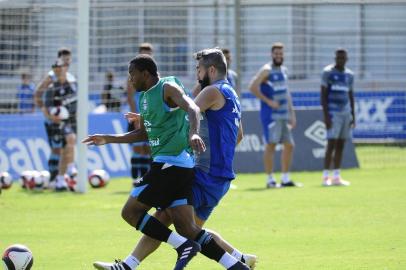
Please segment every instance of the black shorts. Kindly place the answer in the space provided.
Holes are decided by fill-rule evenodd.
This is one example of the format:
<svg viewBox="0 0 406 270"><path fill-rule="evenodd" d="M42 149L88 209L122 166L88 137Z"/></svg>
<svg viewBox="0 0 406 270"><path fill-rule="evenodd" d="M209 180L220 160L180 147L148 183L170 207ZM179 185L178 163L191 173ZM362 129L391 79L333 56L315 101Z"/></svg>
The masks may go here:
<svg viewBox="0 0 406 270"><path fill-rule="evenodd" d="M158 209L163 209L183 205L193 205L192 187L194 179L194 172L193 168L187 168L171 165L164 163L153 162L150 169L143 177L140 183L132 190L131 195L133 197L138 197L138 200L146 205L154 207Z"/></svg>
<svg viewBox="0 0 406 270"><path fill-rule="evenodd" d="M48 139L48 142L51 148L61 148L65 147L66 143L66 141L65 136L69 134L76 133L76 125L73 125L73 123L67 122L62 122L58 124L45 122L45 127Z"/></svg>

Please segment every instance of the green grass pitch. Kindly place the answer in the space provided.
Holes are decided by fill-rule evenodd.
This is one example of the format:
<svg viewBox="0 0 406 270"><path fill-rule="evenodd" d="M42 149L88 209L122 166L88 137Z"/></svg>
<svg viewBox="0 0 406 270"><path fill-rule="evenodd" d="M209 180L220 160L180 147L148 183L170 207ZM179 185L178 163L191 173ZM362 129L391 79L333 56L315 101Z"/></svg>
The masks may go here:
<svg viewBox="0 0 406 270"><path fill-rule="evenodd" d="M300 269L313 270L406 270L406 177L405 150L395 149L403 162L393 168L382 168L369 165L364 169L344 170L342 176L352 182L351 187L335 187L323 188L320 184L320 172L302 172L293 174L293 179L304 183L304 188L265 190L265 174L240 174L234 184L238 187L229 192L209 220L207 227L217 231L242 251L255 254L259 256L258 270L296 270ZM116 258L125 258L141 235L121 219L120 212L130 189L130 180L125 178L112 181L107 188L98 190L90 189L88 194L83 195L70 193L58 194L49 192L37 193L23 191L17 184L0 194L0 250L14 243L24 243L30 247L34 255L34 270L92 269L92 262L96 260L110 261ZM158 251L144 261L139 269L167 270L172 268L176 259L176 252L166 245L162 245ZM199 254L186 269L207 270L223 268ZM361 165L366 157L364 148L360 153Z"/></svg>

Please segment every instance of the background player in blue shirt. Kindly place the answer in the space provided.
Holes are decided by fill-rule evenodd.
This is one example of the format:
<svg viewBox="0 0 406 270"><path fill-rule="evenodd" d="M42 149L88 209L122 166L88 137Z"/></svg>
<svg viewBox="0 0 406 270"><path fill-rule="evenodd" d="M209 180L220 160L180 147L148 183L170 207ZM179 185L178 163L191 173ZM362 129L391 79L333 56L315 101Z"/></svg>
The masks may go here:
<svg viewBox="0 0 406 270"><path fill-rule="evenodd" d="M31 80L31 76L27 72L23 72L21 76L22 83L18 86L17 90L18 108L18 112L21 113L29 113L34 111L34 97L35 85Z"/></svg>
<svg viewBox="0 0 406 270"><path fill-rule="evenodd" d="M293 152L294 142L291 130L296 126L296 117L293 109L291 95L287 86L288 79L287 68L283 66L284 48L283 44L278 42L273 44L271 50L272 58L272 62L264 65L259 71L250 84L249 88L254 95L261 100L261 105L260 114L264 135L266 142L266 147L264 153L264 162L265 172L268 174L267 187L272 188L278 187L276 180L273 174L273 161L275 150L277 144L283 144L282 161L281 159L282 169L281 186L286 187L297 186L290 178L289 170Z"/></svg>
<svg viewBox="0 0 406 270"><path fill-rule="evenodd" d="M354 102L353 91L354 75L352 71L344 66L348 60L346 49L337 49L335 53L335 63L325 67L322 74L321 85L321 102L323 110L325 125L326 123L328 144L327 145L324 164L323 181L323 186L336 185L348 186L350 183L340 178L340 170L345 140L351 138L351 130L355 125ZM329 178L329 168L333 162L333 178Z"/></svg>

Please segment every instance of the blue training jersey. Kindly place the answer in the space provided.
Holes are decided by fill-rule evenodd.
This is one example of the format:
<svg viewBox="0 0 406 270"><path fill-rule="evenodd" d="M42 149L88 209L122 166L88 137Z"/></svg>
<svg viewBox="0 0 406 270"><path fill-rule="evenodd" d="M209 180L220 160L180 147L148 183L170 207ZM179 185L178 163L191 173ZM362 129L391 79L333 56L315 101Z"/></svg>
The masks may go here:
<svg viewBox="0 0 406 270"><path fill-rule="evenodd" d="M351 110L349 96L349 91L353 91L353 87L354 75L352 71L346 67L344 71L336 70L334 63L325 67L322 74L322 80L321 85L327 88L327 93L328 99L327 103L328 107L328 111L331 116L335 114L344 114L351 113Z"/></svg>
<svg viewBox="0 0 406 270"><path fill-rule="evenodd" d="M271 69L268 78L268 80L260 85L260 91L267 97L279 103L279 108L275 109L272 108L268 105L265 102L261 101L261 116L265 121L267 117L267 119L272 120L289 120L288 99L288 85L287 87L288 79L287 68L284 66L277 67L271 64Z"/></svg>
<svg viewBox="0 0 406 270"><path fill-rule="evenodd" d="M17 98L19 102L18 104L18 108L20 112L29 112L33 110L34 108L34 96L35 86L32 82L28 84L21 84L17 89Z"/></svg>
<svg viewBox="0 0 406 270"><path fill-rule="evenodd" d="M233 162L241 117L241 108L239 99L235 91L228 81L224 80L221 80L213 83L225 98L225 104L220 110L207 110L203 115L203 119L201 122L201 127L200 134L205 143L207 148L206 151L196 156L196 167L201 169L210 175L223 178L226 180L235 179L235 174L233 170Z"/></svg>

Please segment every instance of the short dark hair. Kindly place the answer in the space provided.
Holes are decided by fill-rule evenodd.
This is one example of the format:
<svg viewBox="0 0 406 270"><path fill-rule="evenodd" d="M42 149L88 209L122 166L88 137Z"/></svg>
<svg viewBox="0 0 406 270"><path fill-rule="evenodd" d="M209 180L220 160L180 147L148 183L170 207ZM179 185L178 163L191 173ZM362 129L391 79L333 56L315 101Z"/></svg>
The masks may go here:
<svg viewBox="0 0 406 270"><path fill-rule="evenodd" d="M151 43L143 42L145 43L141 43L138 48L139 53L140 52L144 50L149 51L153 52L151 51L153 51L153 47Z"/></svg>
<svg viewBox="0 0 406 270"><path fill-rule="evenodd" d="M155 61L150 55L145 54L142 54L138 55L129 62L129 67L128 65L129 73L132 73L135 69L140 71L141 72L146 70L147 71L153 76L158 76L158 70L157 65Z"/></svg>
<svg viewBox="0 0 406 270"><path fill-rule="evenodd" d="M205 68L209 68L210 66L214 66L218 71L220 74L225 75L227 72L227 65L225 57L222 51L218 48L212 48L208 49L205 49L198 52L194 54L194 58L199 61L202 60L202 63Z"/></svg>
<svg viewBox="0 0 406 270"><path fill-rule="evenodd" d="M284 44L281 42L276 42L272 44L271 51L272 52L276 49L282 49L284 48Z"/></svg>
<svg viewBox="0 0 406 270"><path fill-rule="evenodd" d="M230 54L230 50L227 48L223 48L220 50L224 53L222 54Z"/></svg>
<svg viewBox="0 0 406 270"><path fill-rule="evenodd" d="M340 53L342 53L347 54L347 50L344 48L340 48L342 47L338 48L337 48L335 52L336 55Z"/></svg>
<svg viewBox="0 0 406 270"><path fill-rule="evenodd" d="M59 49L57 55L58 58L64 55L71 55L71 50L69 48L63 47Z"/></svg>

